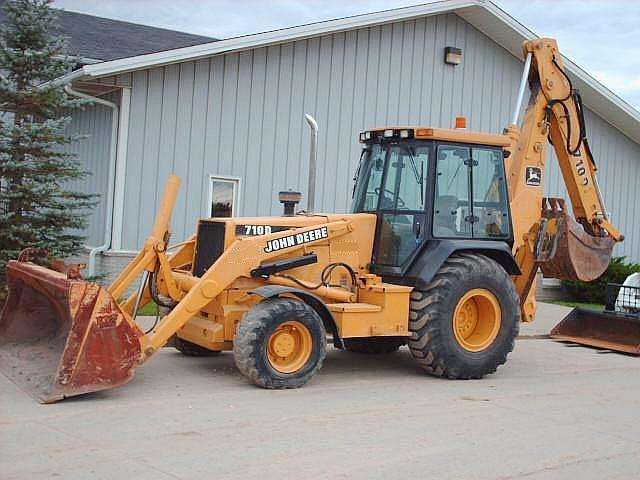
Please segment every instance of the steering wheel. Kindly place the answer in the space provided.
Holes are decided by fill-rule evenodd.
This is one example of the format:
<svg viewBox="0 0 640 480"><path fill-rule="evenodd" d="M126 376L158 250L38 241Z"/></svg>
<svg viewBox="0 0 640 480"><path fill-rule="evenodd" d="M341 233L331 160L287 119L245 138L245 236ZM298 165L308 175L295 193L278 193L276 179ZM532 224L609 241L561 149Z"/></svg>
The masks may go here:
<svg viewBox="0 0 640 480"><path fill-rule="evenodd" d="M388 189L382 189L378 187L374 188L374 192L378 195L382 192L381 191L385 194L384 196L384 200L388 200L391 204L391 206L393 206L393 202L394 192ZM406 204L402 198L398 196L397 199L397 207L402 208L404 208ZM390 201L386 194L388 193L390 197Z"/></svg>

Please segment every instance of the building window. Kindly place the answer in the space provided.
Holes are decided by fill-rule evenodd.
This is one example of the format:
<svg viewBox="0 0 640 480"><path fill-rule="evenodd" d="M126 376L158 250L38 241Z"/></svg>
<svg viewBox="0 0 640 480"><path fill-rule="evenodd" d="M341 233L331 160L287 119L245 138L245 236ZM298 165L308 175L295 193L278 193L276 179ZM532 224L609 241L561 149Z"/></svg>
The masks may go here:
<svg viewBox="0 0 640 480"><path fill-rule="evenodd" d="M209 211L208 213L210 217L231 217L237 213L240 181L240 178L215 176L210 175L209 198Z"/></svg>

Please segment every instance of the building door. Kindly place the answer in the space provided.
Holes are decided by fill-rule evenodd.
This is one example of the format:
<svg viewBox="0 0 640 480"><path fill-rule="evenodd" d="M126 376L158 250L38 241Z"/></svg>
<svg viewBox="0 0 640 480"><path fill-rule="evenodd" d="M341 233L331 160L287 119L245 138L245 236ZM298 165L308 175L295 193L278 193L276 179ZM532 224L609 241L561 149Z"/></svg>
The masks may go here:
<svg viewBox="0 0 640 480"><path fill-rule="evenodd" d="M214 176L210 175L209 200L209 211L208 213L210 217L232 217L237 213L240 178Z"/></svg>

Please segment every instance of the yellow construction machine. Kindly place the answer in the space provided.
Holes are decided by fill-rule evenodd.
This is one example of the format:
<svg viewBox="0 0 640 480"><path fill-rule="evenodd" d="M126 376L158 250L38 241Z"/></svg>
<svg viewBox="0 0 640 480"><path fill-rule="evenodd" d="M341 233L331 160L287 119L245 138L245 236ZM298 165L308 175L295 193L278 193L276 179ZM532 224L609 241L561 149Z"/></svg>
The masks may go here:
<svg viewBox="0 0 640 480"><path fill-rule="evenodd" d="M169 179L153 230L141 250L108 289L81 279L76 268L58 271L31 263L27 254L8 265L9 296L0 320L0 369L42 402L52 402L74 395L115 387L131 379L135 369L168 344L189 355L209 355L232 350L238 369L256 385L276 389L301 387L322 367L328 335L336 348L357 352L390 352L405 344L421 367L430 374L453 379L479 378L496 370L512 351L521 320L529 323L535 314L535 276L538 268L551 277L592 280L606 270L614 244L623 238L609 221L595 178L596 167L587 142L579 94L572 88L554 39L541 39L524 43L525 67L513 123L500 135L467 131L462 118L453 129L402 126L365 130L359 138L363 148L354 189L352 214L303 213L279 217L200 219L195 236L180 244L169 247L170 219L180 183L175 175ZM561 199L542 198L548 140L554 147L573 208L572 218ZM153 330L145 332L136 322L137 311L152 300L166 311ZM520 129L516 123L527 83L532 94ZM126 299L125 294L137 280L140 288Z"/></svg>

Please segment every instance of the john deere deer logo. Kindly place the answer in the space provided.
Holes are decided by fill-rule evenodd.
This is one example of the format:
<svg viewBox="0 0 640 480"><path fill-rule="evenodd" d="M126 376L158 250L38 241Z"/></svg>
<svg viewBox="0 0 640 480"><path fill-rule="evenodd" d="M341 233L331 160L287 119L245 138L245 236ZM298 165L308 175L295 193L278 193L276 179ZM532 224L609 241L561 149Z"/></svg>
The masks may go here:
<svg viewBox="0 0 640 480"><path fill-rule="evenodd" d="M526 167L526 171L525 178L526 185L533 186L541 186L541 177L542 173L540 168L536 167Z"/></svg>

